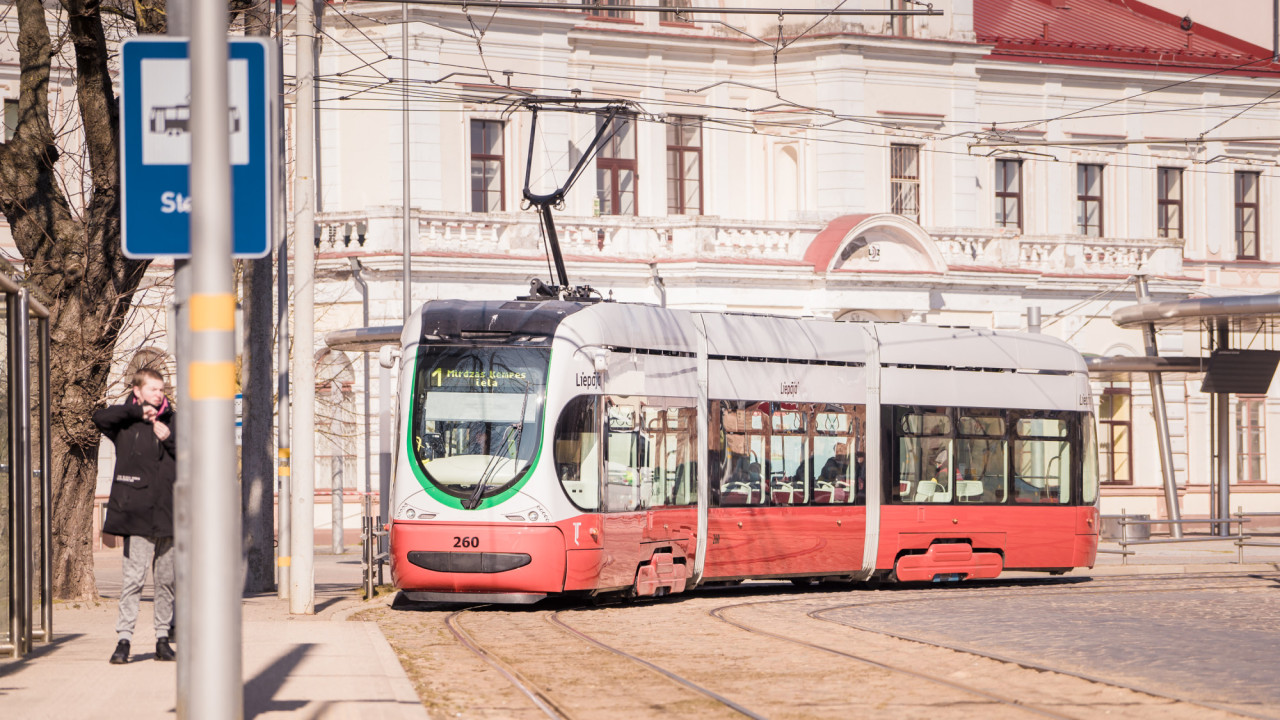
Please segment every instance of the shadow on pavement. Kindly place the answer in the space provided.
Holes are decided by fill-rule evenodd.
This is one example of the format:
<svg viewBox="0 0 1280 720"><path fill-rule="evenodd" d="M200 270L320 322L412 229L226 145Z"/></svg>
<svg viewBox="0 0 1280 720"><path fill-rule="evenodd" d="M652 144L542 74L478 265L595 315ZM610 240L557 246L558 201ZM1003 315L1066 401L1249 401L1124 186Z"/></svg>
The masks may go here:
<svg viewBox="0 0 1280 720"><path fill-rule="evenodd" d="M308 643L297 645L280 657L244 685L245 719L251 720L261 714L282 711L295 711L307 705L307 700L274 701L273 698L293 671L315 645Z"/></svg>
<svg viewBox="0 0 1280 720"><path fill-rule="evenodd" d="M24 668L29 663L54 653L64 644L80 639L84 635L79 633L62 635L55 634L54 640L50 643L37 642L33 644L32 651L18 660L0 664L0 678L12 674Z"/></svg>

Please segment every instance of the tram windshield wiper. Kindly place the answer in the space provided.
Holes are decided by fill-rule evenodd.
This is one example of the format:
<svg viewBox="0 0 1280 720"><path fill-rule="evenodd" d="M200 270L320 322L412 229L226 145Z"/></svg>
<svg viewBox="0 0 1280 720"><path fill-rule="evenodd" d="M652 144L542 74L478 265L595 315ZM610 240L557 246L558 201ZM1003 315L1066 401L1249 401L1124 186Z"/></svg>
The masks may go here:
<svg viewBox="0 0 1280 720"><path fill-rule="evenodd" d="M531 389L530 384L525 383L520 413L518 421L507 427L497 447L488 449L490 458L485 469L470 496L462 504L465 509L474 509L478 507L487 488L501 465L501 460L513 456L515 463L519 461L518 453L511 452L513 448L517 450L520 446L529 396Z"/></svg>

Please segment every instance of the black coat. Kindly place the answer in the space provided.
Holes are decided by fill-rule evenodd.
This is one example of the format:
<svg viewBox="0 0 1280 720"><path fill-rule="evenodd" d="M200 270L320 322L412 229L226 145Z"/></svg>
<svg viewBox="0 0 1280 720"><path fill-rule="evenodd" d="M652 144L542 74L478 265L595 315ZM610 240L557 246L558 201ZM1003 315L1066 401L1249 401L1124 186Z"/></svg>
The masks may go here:
<svg viewBox="0 0 1280 720"><path fill-rule="evenodd" d="M106 407L93 413L93 421L100 431L115 443L116 461L103 532L120 536L173 537L173 488L176 477L175 416L172 404L167 403L157 420L166 424L172 432L163 443L155 436L153 424L143 421L143 407L131 393L125 404Z"/></svg>

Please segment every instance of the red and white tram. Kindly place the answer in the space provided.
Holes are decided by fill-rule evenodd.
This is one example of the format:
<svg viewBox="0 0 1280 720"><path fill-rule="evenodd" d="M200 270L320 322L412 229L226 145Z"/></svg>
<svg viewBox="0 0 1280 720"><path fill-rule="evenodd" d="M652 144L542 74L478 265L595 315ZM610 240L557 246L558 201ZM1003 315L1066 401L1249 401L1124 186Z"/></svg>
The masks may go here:
<svg viewBox="0 0 1280 720"><path fill-rule="evenodd" d="M390 544L393 582L415 601L530 602L556 594L622 592L649 595L686 591L700 584L758 578L946 580L995 577L1005 570L1065 571L1094 565L1098 537L1096 446L1086 365L1074 348L1046 336L906 324L849 323L781 317L693 312L642 305L548 301L429 301L403 329Z"/></svg>

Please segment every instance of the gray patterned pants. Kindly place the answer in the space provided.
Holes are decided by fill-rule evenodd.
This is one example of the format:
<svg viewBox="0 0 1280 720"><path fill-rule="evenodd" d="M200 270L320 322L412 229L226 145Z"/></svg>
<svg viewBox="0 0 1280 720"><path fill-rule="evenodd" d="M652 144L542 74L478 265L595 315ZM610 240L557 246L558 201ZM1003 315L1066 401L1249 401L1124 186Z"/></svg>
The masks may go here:
<svg viewBox="0 0 1280 720"><path fill-rule="evenodd" d="M116 628L119 640L131 641L139 610L139 603L148 567L152 567L155 590L154 615L155 635L157 639L168 639L173 619L174 603L174 566L173 537L156 538L141 536L125 536L123 550L123 583Z"/></svg>

